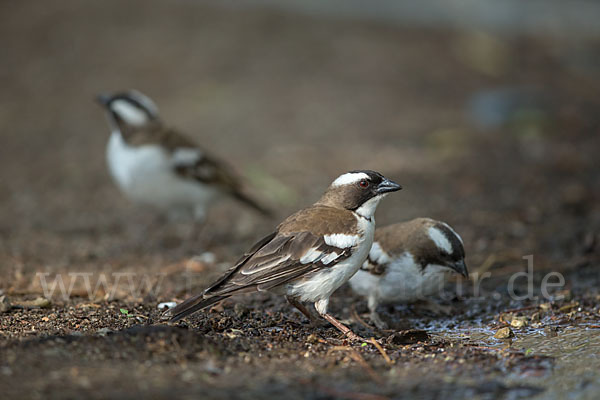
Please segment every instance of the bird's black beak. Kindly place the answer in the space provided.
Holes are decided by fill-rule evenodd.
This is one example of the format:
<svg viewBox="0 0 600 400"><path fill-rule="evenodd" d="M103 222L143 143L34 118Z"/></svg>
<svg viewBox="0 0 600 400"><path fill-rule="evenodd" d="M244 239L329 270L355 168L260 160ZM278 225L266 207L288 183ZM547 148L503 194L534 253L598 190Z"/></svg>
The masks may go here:
<svg viewBox="0 0 600 400"><path fill-rule="evenodd" d="M450 264L449 267L466 278L470 277L469 276L468 272L467 267L464 260L460 260L460 261Z"/></svg>
<svg viewBox="0 0 600 400"><path fill-rule="evenodd" d="M109 104L111 100L111 96L106 94L100 94L96 96L96 102L103 106L107 107Z"/></svg>
<svg viewBox="0 0 600 400"><path fill-rule="evenodd" d="M397 191L402 189L402 186L386 178L384 178L384 180L377 186L376 191L377 194L382 194Z"/></svg>

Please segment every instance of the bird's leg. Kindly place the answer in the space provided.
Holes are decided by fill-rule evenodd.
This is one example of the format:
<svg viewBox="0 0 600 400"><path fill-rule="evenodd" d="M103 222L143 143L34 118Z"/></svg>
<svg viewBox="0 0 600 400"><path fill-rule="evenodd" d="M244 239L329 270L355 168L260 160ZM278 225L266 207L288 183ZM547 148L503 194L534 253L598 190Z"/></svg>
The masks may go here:
<svg viewBox="0 0 600 400"><path fill-rule="evenodd" d="M378 301L376 295L370 295L368 299L368 306L370 313L369 317L378 329L383 330L389 329L387 323L383 321L377 312Z"/></svg>
<svg viewBox="0 0 600 400"><path fill-rule="evenodd" d="M376 311L372 311L369 316L370 319L373 324L380 330L386 330L390 327L388 325L385 321L384 322Z"/></svg>
<svg viewBox="0 0 600 400"><path fill-rule="evenodd" d="M339 321L331 315L327 313L328 298L325 300L320 300L315 303L315 308L321 317L325 319L343 333L348 338L353 341L362 341L363 339L359 336L355 334L352 330Z"/></svg>
<svg viewBox="0 0 600 400"><path fill-rule="evenodd" d="M297 309L312 322L314 323L315 319L314 317L304 305L296 299L292 297L288 296L286 296L287 301L294 307Z"/></svg>
<svg viewBox="0 0 600 400"><path fill-rule="evenodd" d="M352 341L359 341L363 340L362 338L357 335L349 328L328 313L324 313L319 315L321 315L321 316L333 325Z"/></svg>

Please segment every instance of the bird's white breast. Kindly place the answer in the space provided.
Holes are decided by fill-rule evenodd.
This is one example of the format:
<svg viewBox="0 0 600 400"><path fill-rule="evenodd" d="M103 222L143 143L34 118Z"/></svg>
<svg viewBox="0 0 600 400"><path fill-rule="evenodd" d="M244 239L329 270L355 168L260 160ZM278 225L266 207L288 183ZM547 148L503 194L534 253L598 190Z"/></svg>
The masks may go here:
<svg viewBox="0 0 600 400"><path fill-rule="evenodd" d="M366 297L373 293L377 290L380 280L380 275L375 275L363 270L358 270L350 279L349 283L352 288L354 292L361 296Z"/></svg>
<svg viewBox="0 0 600 400"><path fill-rule="evenodd" d="M129 146L124 140L119 132L113 132L110 137L107 149L107 162L112 176L118 185L125 193L129 194L131 188L137 183L145 177L149 180L153 173L157 171L161 171L166 168L167 162L164 155L157 146L142 146L141 148Z"/></svg>
<svg viewBox="0 0 600 400"><path fill-rule="evenodd" d="M377 289L377 296L382 303L401 302L412 302L423 299L441 292L447 274L450 270L446 267L438 265L430 264L423 270L420 265L415 263L413 257L408 253L404 253L389 263L386 272L380 278Z"/></svg>
<svg viewBox="0 0 600 400"><path fill-rule="evenodd" d="M158 145L152 144L134 147L129 145L124 141L120 132L115 131L111 135L107 148L107 160L110 172L119 187L127 197L136 202L148 204L167 210L183 208L193 209L197 207L203 208L212 198L216 192L211 188L196 181L183 179L175 174L173 165L174 161L172 155Z"/></svg>

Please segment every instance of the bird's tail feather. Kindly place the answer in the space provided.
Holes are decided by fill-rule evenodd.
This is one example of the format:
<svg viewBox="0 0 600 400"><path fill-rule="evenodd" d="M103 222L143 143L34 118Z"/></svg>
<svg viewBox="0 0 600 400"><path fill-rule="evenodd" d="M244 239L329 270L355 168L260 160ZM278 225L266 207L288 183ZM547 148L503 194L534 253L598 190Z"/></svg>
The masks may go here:
<svg viewBox="0 0 600 400"><path fill-rule="evenodd" d="M179 320L195 312L208 307L213 304L218 302L230 296L216 296L205 298L201 294L186 300L180 304L164 313L165 319L169 318L169 322L174 322Z"/></svg>

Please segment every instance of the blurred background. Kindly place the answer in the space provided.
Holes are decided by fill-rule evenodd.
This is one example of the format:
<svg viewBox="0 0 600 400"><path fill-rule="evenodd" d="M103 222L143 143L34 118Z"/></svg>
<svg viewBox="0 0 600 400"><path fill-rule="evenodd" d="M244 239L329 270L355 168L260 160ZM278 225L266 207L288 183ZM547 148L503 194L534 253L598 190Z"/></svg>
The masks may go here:
<svg viewBox="0 0 600 400"><path fill-rule="evenodd" d="M178 274L184 270L205 271L202 261L190 266L189 257L208 252L224 267L284 217L316 200L334 177L350 169L374 169L402 184L405 190L383 201L377 215L378 226L425 215L450 223L464 238L470 271L490 270L501 277L524 269L523 255L534 254L536 272L560 271L568 275L566 288L598 296L598 236L600 225L600 95L600 3L587 0L513 0L341 1L261 0L245 1L157 0L84 2L59 0L54 2L0 1L0 289L17 297L40 293L36 272L58 273L72 271L174 273L163 285L162 299L179 295L183 284ZM95 94L133 88L140 90L155 100L165 121L228 161L247 178L254 191L277 209L277 219L265 220L231 201L214 207L200 236L190 238L180 226L157 224L154 211L131 205L112 183L105 164L105 148L109 134L104 113L93 101ZM219 270L209 269L198 284L212 279Z"/></svg>
<svg viewBox="0 0 600 400"><path fill-rule="evenodd" d="M79 266L92 256L95 269L99 260L124 259L120 244L137 236L129 230L144 224L143 241L154 234L160 246L148 249L151 263L159 256L175 259L202 251L203 242L181 247L177 234L144 229L153 212L130 205L109 179L104 152L109 133L103 112L92 100L97 93L136 87L155 100L166 123L184 132L232 164L279 213L275 221L264 221L231 203L212 211L210 228L232 238L214 244L225 259L267 231L282 217L315 201L332 179L346 170L362 168L376 169L402 183L406 190L383 203L378 216L380 225L425 215L449 221L466 238L471 265L481 263L492 251L513 252L513 260L531 252L553 267L570 263L598 228L598 151L600 66L599 25L595 23L600 5L595 2L527 1L406 1L276 1L226 2L181 0L170 2L109 1L96 4L61 1L46 5L27 2L3 2L1 15L0 172L0 227L3 265L14 268L15 260L26 270L66 267L76 260Z"/></svg>

